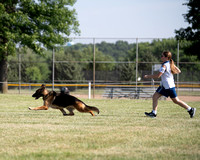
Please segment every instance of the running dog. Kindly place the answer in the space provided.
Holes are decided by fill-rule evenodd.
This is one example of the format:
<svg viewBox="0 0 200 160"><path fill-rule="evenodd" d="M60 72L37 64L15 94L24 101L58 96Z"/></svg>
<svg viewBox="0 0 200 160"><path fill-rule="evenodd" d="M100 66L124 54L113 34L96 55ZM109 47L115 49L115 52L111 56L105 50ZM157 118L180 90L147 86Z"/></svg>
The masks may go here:
<svg viewBox="0 0 200 160"><path fill-rule="evenodd" d="M36 98L34 99L40 99L38 98L42 97L44 102L43 106L38 107L34 108L29 107L30 110L48 110L49 107L56 109L59 109L63 114L63 116L73 116L74 114L74 109L76 109L80 112L87 112L91 114L93 116L95 116L93 112L94 111L98 113L99 115L99 110L98 108L86 105L86 104L77 98L71 95L64 93L59 93L59 94L54 91L49 91L47 90L45 85L44 84L31 96L34 97ZM65 107L69 112L69 114L66 113L64 109Z"/></svg>

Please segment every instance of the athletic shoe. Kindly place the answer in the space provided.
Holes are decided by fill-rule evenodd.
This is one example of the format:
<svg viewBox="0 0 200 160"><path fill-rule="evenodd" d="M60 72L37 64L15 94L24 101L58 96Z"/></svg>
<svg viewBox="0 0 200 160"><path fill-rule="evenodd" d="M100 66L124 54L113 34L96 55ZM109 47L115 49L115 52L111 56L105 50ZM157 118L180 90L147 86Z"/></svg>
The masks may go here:
<svg viewBox="0 0 200 160"><path fill-rule="evenodd" d="M145 112L145 115L152 118L156 118L156 114L155 114L152 112L149 113Z"/></svg>
<svg viewBox="0 0 200 160"><path fill-rule="evenodd" d="M190 114L190 118L193 118L195 114L196 110L196 108L192 108L187 112Z"/></svg>

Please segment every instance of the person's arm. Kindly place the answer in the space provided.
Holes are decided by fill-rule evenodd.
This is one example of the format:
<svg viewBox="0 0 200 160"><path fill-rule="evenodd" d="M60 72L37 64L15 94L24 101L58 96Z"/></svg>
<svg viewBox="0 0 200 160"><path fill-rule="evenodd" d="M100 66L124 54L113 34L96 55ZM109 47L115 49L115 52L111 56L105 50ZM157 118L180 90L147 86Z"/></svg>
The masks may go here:
<svg viewBox="0 0 200 160"><path fill-rule="evenodd" d="M157 73L159 74L149 75L144 75L144 78L154 78L152 79L156 78L160 78L163 73L161 72Z"/></svg>
<svg viewBox="0 0 200 160"><path fill-rule="evenodd" d="M144 75L144 78L154 78L152 79L156 78L160 78L161 76L164 72L166 70L166 66L164 65L163 65L158 74L150 75Z"/></svg>

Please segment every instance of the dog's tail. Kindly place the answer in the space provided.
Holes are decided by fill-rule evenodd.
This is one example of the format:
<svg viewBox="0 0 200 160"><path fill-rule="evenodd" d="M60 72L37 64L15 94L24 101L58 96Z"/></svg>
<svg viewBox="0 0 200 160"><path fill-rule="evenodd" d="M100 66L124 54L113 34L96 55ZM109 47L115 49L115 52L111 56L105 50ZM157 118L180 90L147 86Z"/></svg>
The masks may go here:
<svg viewBox="0 0 200 160"><path fill-rule="evenodd" d="M93 106L88 106L87 104L87 108L90 110L97 112L99 115L100 112L98 108Z"/></svg>

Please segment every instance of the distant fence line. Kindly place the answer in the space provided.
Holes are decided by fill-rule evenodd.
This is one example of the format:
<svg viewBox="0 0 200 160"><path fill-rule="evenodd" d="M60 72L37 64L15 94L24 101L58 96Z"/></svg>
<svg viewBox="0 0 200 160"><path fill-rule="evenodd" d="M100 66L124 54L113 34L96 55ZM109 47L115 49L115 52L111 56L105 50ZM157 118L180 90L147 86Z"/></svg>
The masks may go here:
<svg viewBox="0 0 200 160"><path fill-rule="evenodd" d="M42 82L41 84L35 83L24 83L20 84L14 83L8 83L8 86L13 87L30 87L28 86L34 87L38 87L42 85ZM121 84L97 84L94 86L99 87L136 87L136 86L136 85ZM70 84L64 83L66 84L54 84L55 87L86 87L90 86L89 82L88 84ZM184 81L184 84L179 84L179 87L182 88L200 88L200 84L199 83L195 84L189 84L194 82L189 82L185 83ZM153 87L151 86L153 85L147 85L149 84L140 85L142 84L138 85L137 86L139 87ZM54 85L52 84L45 83L45 84L47 87L51 87ZM152 86L154 86L157 87L160 85L156 84L154 85ZM93 84L90 85L93 87ZM147 83L149 83L148 81Z"/></svg>
<svg viewBox="0 0 200 160"><path fill-rule="evenodd" d="M95 94L95 91L96 81L95 77L96 73L95 64L100 63L134 63L136 64L135 77L135 84L134 86L136 89L137 92L138 82L138 64L141 63L159 63L157 62L140 62L138 59L139 50L138 48L139 40L144 41L152 39L151 40L157 39L158 40L163 39L161 38L94 38L84 37L80 38L72 37L72 41L76 39L87 39L92 41L93 45L93 61L81 62L83 61L71 61L73 63L93 63L93 80L92 78L93 85L92 83L93 91L93 98ZM135 41L136 45L136 60L134 61L125 62L119 61L113 61L115 62L107 61L96 61L95 58L96 57L95 50L96 40L103 40L101 39L112 40L120 40L122 39ZM55 61L55 53L53 48L53 56L52 61L53 59L52 65L53 63L52 82L52 87L54 90L55 76L54 64L57 63L66 63L71 62L69 61ZM179 41L177 41L177 60L176 64L179 68L180 63L179 58L180 60L179 45ZM177 89L180 85L179 84L179 76L178 74L176 78L177 84ZM199 62L192 62L189 64L199 64ZM188 62L180 62L183 63L187 63L188 65ZM199 85L196 86L199 87ZM195 85L190 85L193 86Z"/></svg>
<svg viewBox="0 0 200 160"><path fill-rule="evenodd" d="M76 43L88 44L92 44L93 50L93 60L91 61L84 61L76 60L70 61L62 60L64 61L57 60L55 59L55 55L56 53L54 48L52 51L52 67L51 73L52 71L52 77L51 82L46 83L47 86L52 87L53 90L55 86L56 87L69 86L88 87L88 82L92 82L91 86L93 89L93 97L95 93L95 87L104 87L118 85L120 86L135 87L137 91L137 87L141 87L146 86L146 87L151 86L152 81L138 81L139 73L140 69L138 65L141 64L158 64L158 62L143 62L139 61L139 54L140 52L139 47L139 43L142 42L149 42L153 40L161 40L164 38L103 38L81 37L70 37L70 40L75 42ZM136 44L135 48L136 54L135 61L97 61L96 58L98 56L95 52L96 44L103 41L110 42L115 42L120 40L122 40L134 43ZM136 65L135 74L135 81L131 82L131 84L132 85L127 84L130 82L125 82L117 81L119 82L114 82L111 80L102 80L95 78L97 77L96 68L96 64L100 64L103 63L114 63L116 64L133 63ZM79 84L79 80L61 80L56 79L55 75L56 73L55 69L55 65L59 63L88 63L93 64L92 73L91 71L92 78L90 79L86 79L83 81L81 81L85 84ZM21 54L19 54L18 61L19 66L18 83L13 82L15 83L8 82L8 86L10 87L31 86L40 86L41 84L28 83L22 82L21 72L21 67L20 65L22 62ZM188 88L190 87L195 88L199 88L200 87L200 83L198 82L180 82L179 79L179 75L177 75L175 79L177 88L182 87ZM200 62L180 62L180 45L178 40L177 42L177 50L176 65L178 66L181 64L200 64ZM46 61L36 62L38 61L33 61L30 63L46 63ZM69 84L70 81L74 84ZM110 81L110 84L106 84L107 82L109 83ZM141 85L142 82L145 85ZM62 83L62 82L66 82L67 83ZM122 84L124 83L128 83L126 84ZM113 84L116 83L118 84Z"/></svg>

